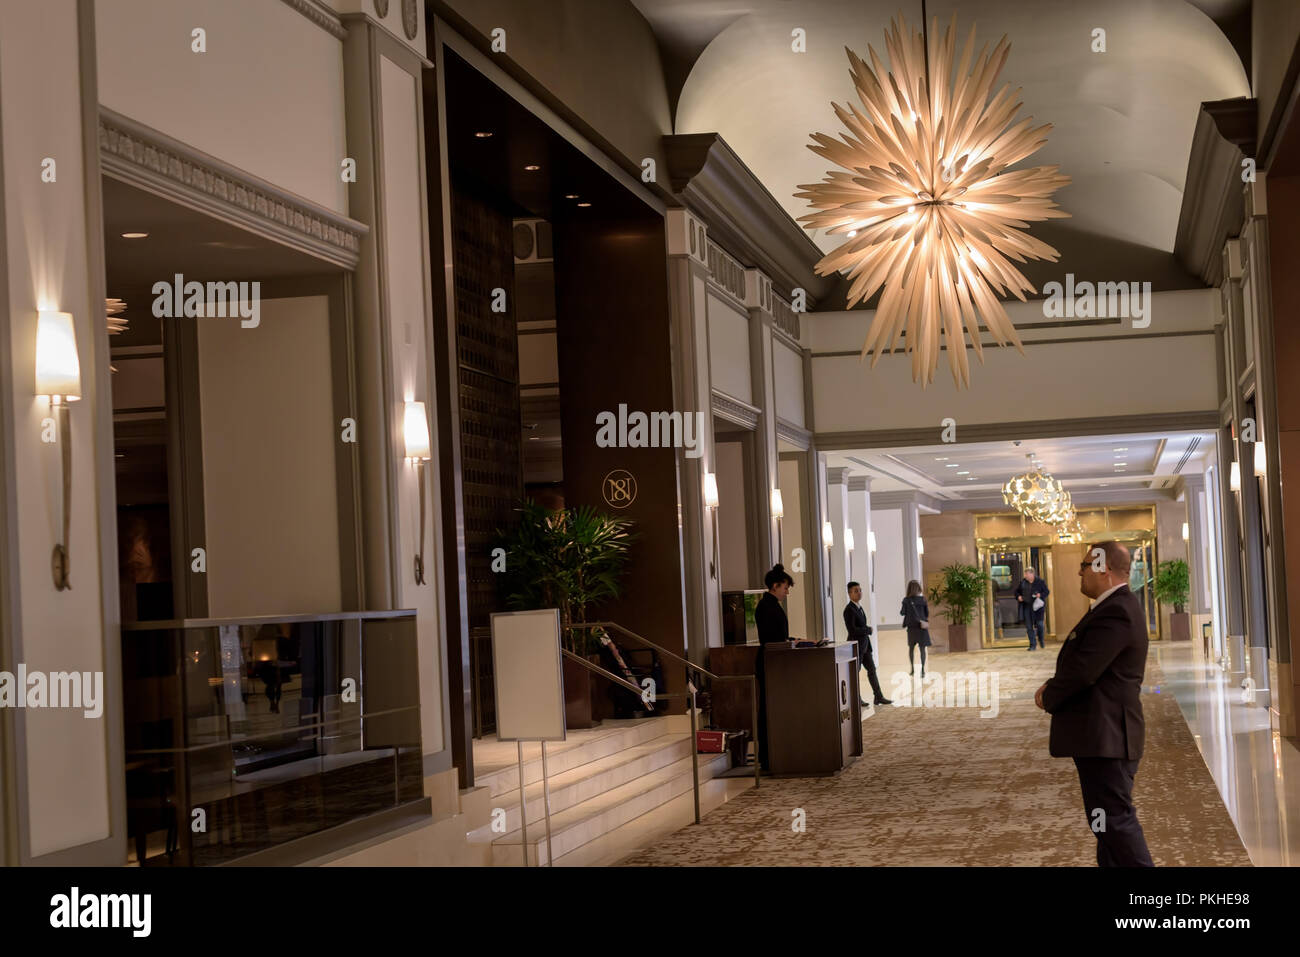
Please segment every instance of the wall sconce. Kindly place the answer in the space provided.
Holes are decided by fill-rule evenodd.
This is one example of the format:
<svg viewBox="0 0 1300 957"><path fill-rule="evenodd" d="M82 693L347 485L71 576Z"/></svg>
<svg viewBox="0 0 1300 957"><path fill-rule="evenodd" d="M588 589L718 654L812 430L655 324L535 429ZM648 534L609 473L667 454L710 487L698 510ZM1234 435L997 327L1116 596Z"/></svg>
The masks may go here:
<svg viewBox="0 0 1300 957"><path fill-rule="evenodd" d="M414 560L415 582L419 585L425 584L424 565L424 543L426 491L425 462L431 458L430 439L425 404L419 401L407 401L405 405L404 424L405 456L416 468L419 491L419 520L417 553Z"/></svg>
<svg viewBox="0 0 1300 957"><path fill-rule="evenodd" d="M834 538L832 526L829 521L824 521L822 528L822 540L827 554L826 569L827 597L833 597L831 581L831 573L832 549L834 545Z"/></svg>
<svg viewBox="0 0 1300 957"><path fill-rule="evenodd" d="M711 512L713 534L712 539L712 557L710 565L710 574L713 579L717 579L717 572L719 545L719 536L718 515L719 497L716 474L711 472L705 472L703 478L703 490L704 506Z"/></svg>
<svg viewBox="0 0 1300 957"><path fill-rule="evenodd" d="M72 472L69 403L81 399L80 375L73 316L69 313L39 310L35 357L35 395L48 398L57 426L57 441L60 447L62 463L62 539L54 548L52 556L52 574L56 590L70 589L70 561L68 547L70 536L71 487Z"/></svg>
<svg viewBox="0 0 1300 957"><path fill-rule="evenodd" d="M1185 543L1189 541L1189 523L1185 522L1182 525L1182 538Z"/></svg>
<svg viewBox="0 0 1300 957"><path fill-rule="evenodd" d="M778 487L771 490L770 503L771 514L777 521L778 540L777 561L783 563L784 561L782 520L784 516L783 500L781 491Z"/></svg>
<svg viewBox="0 0 1300 957"><path fill-rule="evenodd" d="M924 546L922 537L918 535L917 538L917 549L918 557L924 557Z"/></svg>
<svg viewBox="0 0 1300 957"><path fill-rule="evenodd" d="M1239 492L1241 487L1240 478L1240 465L1235 459L1231 464L1230 473L1230 490L1234 492Z"/></svg>
<svg viewBox="0 0 1300 957"><path fill-rule="evenodd" d="M845 547L848 553L849 571L849 579L853 580L853 554L855 547L855 542L853 532L851 528L845 528L844 532L845 538Z"/></svg>
<svg viewBox="0 0 1300 957"><path fill-rule="evenodd" d="M871 560L871 568L870 591L874 593L874 584L876 575L875 560L877 548L876 538L873 530L868 530L868 549Z"/></svg>
<svg viewBox="0 0 1300 957"><path fill-rule="evenodd" d="M1253 443L1254 449L1254 475L1265 478L1267 473L1265 444L1262 440L1257 440Z"/></svg>

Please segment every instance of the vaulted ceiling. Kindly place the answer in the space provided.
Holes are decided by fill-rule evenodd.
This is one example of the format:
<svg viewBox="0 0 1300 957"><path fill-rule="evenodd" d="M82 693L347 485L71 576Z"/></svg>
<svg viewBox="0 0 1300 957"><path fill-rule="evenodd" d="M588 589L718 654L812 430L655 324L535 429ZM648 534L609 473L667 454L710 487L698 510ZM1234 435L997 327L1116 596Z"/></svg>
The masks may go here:
<svg viewBox="0 0 1300 957"><path fill-rule="evenodd" d="M1022 115L1053 124L1047 145L1020 165L1060 165L1073 182L1054 197L1073 218L1034 226L1034 234L1061 250L1061 263L1032 266L1023 271L1037 286L1069 270L1092 279L1120 274L1151 281L1157 290L1198 285L1171 257L1192 139L1201 102L1250 96L1247 68L1250 0L926 0L928 13L944 27L955 12L960 40L975 25L978 47L1008 35L1012 50L998 83L1021 89ZM854 101L844 46L866 56L868 43L884 58L883 35L891 17L901 11L913 25L919 23L922 0L633 0L658 37L675 112L675 133L718 132L795 219L809 210L794 194L800 185L821 181L829 164L806 148L810 132L841 133L830 104ZM793 29L805 30L807 53L791 52ZM1106 53L1093 52L1093 30L1106 30ZM810 234L824 251L835 247L843 238Z"/></svg>

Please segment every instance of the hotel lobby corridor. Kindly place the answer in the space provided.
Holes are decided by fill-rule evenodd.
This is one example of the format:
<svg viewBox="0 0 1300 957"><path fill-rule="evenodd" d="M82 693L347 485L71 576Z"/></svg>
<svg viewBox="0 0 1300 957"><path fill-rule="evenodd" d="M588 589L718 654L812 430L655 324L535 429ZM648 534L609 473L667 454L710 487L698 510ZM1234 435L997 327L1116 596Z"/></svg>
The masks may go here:
<svg viewBox="0 0 1300 957"><path fill-rule="evenodd" d="M1096 853L1082 811L1074 763L1048 756L1048 717L1033 705L1034 690L1051 675L1059 644L1049 644L1046 654L1027 654L1024 648L931 656L932 675L986 674L986 689L998 689L997 714L982 718L979 699L958 707L903 707L897 688L906 681L905 653L886 632L879 665L883 688L896 702L863 721L866 754L837 777L764 780L760 788L735 797L694 825L624 859L623 864L637 866L710 865L1093 866ZM1149 656L1142 700L1147 725L1146 748L1134 787L1134 801L1156 866L1245 866L1252 862L1200 753L1171 686L1191 671L1191 646L1155 646ZM1248 819L1277 813L1243 797L1241 806ZM799 808L805 813L806 831L797 834L792 825ZM1259 789L1265 800L1283 792L1268 782ZM1295 747L1282 739L1292 758L1287 770L1295 774ZM1254 863L1283 864L1275 857Z"/></svg>

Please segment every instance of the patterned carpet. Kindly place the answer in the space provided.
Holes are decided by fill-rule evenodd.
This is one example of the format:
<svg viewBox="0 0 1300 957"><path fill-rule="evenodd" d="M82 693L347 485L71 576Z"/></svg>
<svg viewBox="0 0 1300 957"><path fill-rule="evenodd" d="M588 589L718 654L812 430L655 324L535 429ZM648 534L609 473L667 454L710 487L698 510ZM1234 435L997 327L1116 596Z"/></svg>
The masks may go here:
<svg viewBox="0 0 1300 957"><path fill-rule="evenodd" d="M744 792L694 824L620 862L630 866L719 865L1095 866L1095 840L1087 824L1073 761L1048 756L1049 717L1035 707L1032 694L1053 671L1058 645L1043 654L1016 649L933 656L932 673L983 672L986 690L997 680L997 714L981 718L981 706L934 707L934 681L927 686L932 706L882 707L863 723L868 752L838 777L763 780L761 788ZM1134 799L1155 865L1206 866L1251 864L1172 694L1158 692L1162 677L1154 659L1148 661L1143 697L1147 748L1136 779ZM910 682L882 665L881 681L887 696L900 700L896 690ZM796 809L802 809L806 826L800 834L793 827Z"/></svg>

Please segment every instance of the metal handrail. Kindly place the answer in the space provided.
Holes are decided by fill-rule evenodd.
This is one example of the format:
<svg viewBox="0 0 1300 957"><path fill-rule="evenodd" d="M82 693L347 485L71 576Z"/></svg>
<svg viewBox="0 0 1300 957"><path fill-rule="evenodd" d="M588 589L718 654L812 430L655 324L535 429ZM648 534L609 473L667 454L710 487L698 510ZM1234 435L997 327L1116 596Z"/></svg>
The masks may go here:
<svg viewBox="0 0 1300 957"><path fill-rule="evenodd" d="M688 692L690 721L695 823L699 824L701 819L700 810L698 754L696 716L695 686L689 677L689 670L694 670L716 681L737 680L747 680L751 687L751 727L753 731L754 755L754 787L759 788L761 770L759 756L758 698L759 692L756 675L717 675L623 626L611 621L573 623L570 628L587 630L598 628L614 630L653 648L688 669ZM585 665L610 677L616 682L629 687L639 695L643 690L566 650L565 654ZM678 695L664 695L655 697L670 698Z"/></svg>

